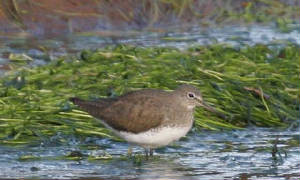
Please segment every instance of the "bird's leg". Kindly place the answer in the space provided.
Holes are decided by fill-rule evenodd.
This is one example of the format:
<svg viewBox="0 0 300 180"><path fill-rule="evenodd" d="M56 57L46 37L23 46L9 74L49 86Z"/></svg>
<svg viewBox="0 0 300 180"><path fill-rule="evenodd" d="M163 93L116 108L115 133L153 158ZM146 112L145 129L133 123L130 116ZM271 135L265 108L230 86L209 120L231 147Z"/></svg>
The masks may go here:
<svg viewBox="0 0 300 180"><path fill-rule="evenodd" d="M127 154L130 158L132 155L132 146L129 145Z"/></svg>
<svg viewBox="0 0 300 180"><path fill-rule="evenodd" d="M152 156L153 156L153 149L151 147L150 150L149 155Z"/></svg>
<svg viewBox="0 0 300 180"><path fill-rule="evenodd" d="M145 150L145 154L147 160L149 156L149 149L147 148L143 149Z"/></svg>

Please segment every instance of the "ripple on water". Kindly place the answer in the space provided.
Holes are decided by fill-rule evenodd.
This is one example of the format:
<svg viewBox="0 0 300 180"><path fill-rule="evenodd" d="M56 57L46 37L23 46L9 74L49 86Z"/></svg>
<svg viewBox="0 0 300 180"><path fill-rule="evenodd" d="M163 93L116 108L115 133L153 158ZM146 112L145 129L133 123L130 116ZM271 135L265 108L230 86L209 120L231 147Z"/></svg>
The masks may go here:
<svg viewBox="0 0 300 180"><path fill-rule="evenodd" d="M108 139L104 139L88 138L87 144L75 142L76 145L58 146L48 146L22 148L0 147L0 177L5 178L59 178L57 179L76 178L82 179L91 178L144 179L214 179L235 178L248 177L261 179L275 177L281 178L290 177L299 178L300 160L299 131L278 130L263 128L252 128L252 129L218 132L213 132L204 130L199 133L191 132L188 137L176 143L165 148L158 149L155 158L138 162L131 159L121 158L127 151L128 143L112 141ZM85 157L78 161L64 159L60 158L73 151L78 151L86 155L102 154L104 151L113 155L113 159L103 160L89 160ZM272 156L272 151L273 143L278 137L278 148L280 152L277 156L276 161ZM25 155L31 155L39 158L24 160L19 158ZM134 152L141 154L143 150L135 146ZM90 148L91 144L97 147ZM292 146L290 141L293 141Z"/></svg>

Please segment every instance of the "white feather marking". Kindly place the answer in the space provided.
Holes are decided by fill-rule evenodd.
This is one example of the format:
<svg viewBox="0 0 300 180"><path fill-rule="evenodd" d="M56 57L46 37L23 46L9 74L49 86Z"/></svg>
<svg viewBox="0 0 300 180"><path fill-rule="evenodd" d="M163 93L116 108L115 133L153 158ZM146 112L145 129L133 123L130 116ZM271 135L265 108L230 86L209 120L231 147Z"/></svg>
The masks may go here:
<svg viewBox="0 0 300 180"><path fill-rule="evenodd" d="M152 129L148 131L136 134L122 131L117 133L120 137L124 138L126 141L142 146L146 148L156 148L161 146L165 146L171 143L172 142L177 140L186 135L189 130L190 130L191 126L187 126L185 127L163 127L156 129Z"/></svg>
<svg viewBox="0 0 300 180"><path fill-rule="evenodd" d="M192 127L192 123L191 123L187 126L181 127L183 126L162 127L158 128L149 130L144 132L138 133L137 134L123 131L118 131L114 129L102 120L98 119L99 120L108 128L114 132L117 135L130 143L136 144L145 148L155 148L168 145L172 142L177 140L186 135L191 128Z"/></svg>

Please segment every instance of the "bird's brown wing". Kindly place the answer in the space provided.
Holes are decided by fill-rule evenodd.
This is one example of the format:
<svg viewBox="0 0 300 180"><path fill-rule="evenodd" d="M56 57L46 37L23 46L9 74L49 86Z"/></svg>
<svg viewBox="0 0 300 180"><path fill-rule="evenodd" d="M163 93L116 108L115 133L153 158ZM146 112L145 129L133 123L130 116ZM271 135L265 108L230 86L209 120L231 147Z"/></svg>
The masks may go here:
<svg viewBox="0 0 300 180"><path fill-rule="evenodd" d="M120 98L120 99L112 103L109 107L105 108L103 112L101 112L100 119L112 127L119 130L124 131L135 133L139 133L156 127L160 125L164 119L164 115L159 105L159 101L155 101L155 97L151 96L132 96L128 95L130 96Z"/></svg>
<svg viewBox="0 0 300 180"><path fill-rule="evenodd" d="M154 128L158 126L163 122L164 118L164 114L162 108L160 104L160 96L164 96L164 92L163 94L157 93L155 95L150 91L144 90L146 91L142 91L132 92L127 94L116 99L101 99L97 101L89 101L81 100L77 98L72 98L70 99L73 103L77 105L82 109L86 111L94 117L103 121L108 125L117 130L130 132L135 133L139 133Z"/></svg>

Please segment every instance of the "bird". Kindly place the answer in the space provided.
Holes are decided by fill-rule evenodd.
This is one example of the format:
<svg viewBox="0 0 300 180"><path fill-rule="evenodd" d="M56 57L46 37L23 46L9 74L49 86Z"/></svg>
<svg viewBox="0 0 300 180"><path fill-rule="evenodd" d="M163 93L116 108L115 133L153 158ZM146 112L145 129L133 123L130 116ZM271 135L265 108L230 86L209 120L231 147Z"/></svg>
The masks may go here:
<svg viewBox="0 0 300 180"><path fill-rule="evenodd" d="M91 101L85 100L75 97L70 98L70 101L81 109L85 111L95 118L101 121L103 125L109 129L118 136L131 144L140 146L145 149L145 155L148 157L153 155L153 149L165 146L179 139L187 134L192 127L194 120L194 115L193 115L195 107L202 107L209 111L218 113L215 109L204 102L201 92L195 87L187 84L179 85L174 91L166 91L158 89L145 89L129 92L117 97L109 98L102 98ZM128 152L132 152L130 148Z"/></svg>

